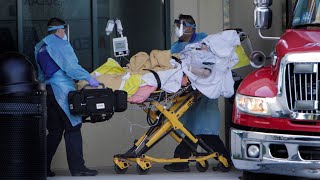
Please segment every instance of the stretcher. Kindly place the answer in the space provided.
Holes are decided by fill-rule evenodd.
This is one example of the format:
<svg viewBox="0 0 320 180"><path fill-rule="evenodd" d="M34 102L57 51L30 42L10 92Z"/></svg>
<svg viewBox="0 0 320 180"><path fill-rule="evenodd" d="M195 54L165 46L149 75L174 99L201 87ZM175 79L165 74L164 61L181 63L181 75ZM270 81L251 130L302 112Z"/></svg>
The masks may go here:
<svg viewBox="0 0 320 180"><path fill-rule="evenodd" d="M201 172L205 172L209 168L208 159L215 159L226 168L230 166L226 158L213 151L212 149L199 138L194 135L187 129L184 126L178 119L197 101L202 94L197 91L193 90L189 84L179 90L178 92L172 95L162 91L157 91L152 94L146 102L138 104L140 108L144 110L147 114L150 126L150 128L138 139L134 141L134 145L126 152L123 154L118 154L113 157L114 169L117 174L125 174L130 166L136 163L136 169L139 175L143 175L147 174L154 163L168 163L191 162L195 162L197 170ZM175 158L158 158L147 155L147 152L151 149L166 136L170 136L178 143L185 141L192 150L193 152L191 157L187 159ZM195 146L195 144L199 145L204 151L199 152ZM183 138L182 135L188 137L191 141L191 143ZM169 107L168 104L172 104Z"/></svg>
<svg viewBox="0 0 320 180"><path fill-rule="evenodd" d="M218 153L213 151L202 139L194 135L180 122L180 118L202 95L198 90L194 90L189 82L189 84L185 85L177 92L173 94L169 94L164 91L155 91L145 102L136 104L147 113L147 120L150 126L150 128L139 138L135 140L133 146L123 154L114 155L113 159L115 172L119 174L125 174L130 166L136 163L136 169L139 174L143 175L148 173L154 163L173 163L194 162L198 171L205 172L209 167L208 159L217 159L219 167L223 168L230 169L230 165L227 159ZM192 151L192 156L186 159L178 158L159 158L153 157L147 154L149 150L153 148L157 144L166 136L170 136L178 143L184 142ZM125 73L125 70L114 62L112 66L112 61L108 61L105 67L102 66L96 71L100 74L105 74L111 70L115 73ZM239 56L240 62L232 68L238 68L249 64L249 60L244 51L241 45L237 45L235 52ZM193 67L189 70L198 77L211 75L211 68L205 68L213 64L204 64L207 62L203 62L204 68ZM241 41L247 40L250 51L253 51L250 40L248 39L246 34L239 29L237 31ZM157 80L158 90L161 86L157 73L151 71ZM174 59L181 65L181 60L171 57ZM198 151L197 146L200 146L202 150ZM158 60L155 62L162 62L165 60ZM145 68L142 70L149 70L151 69ZM167 57L172 55L167 53ZM104 68L105 73L101 71ZM162 55L158 57L166 57ZM115 84L114 82L109 85ZM159 53L158 51L153 53ZM184 136L188 138L183 138Z"/></svg>

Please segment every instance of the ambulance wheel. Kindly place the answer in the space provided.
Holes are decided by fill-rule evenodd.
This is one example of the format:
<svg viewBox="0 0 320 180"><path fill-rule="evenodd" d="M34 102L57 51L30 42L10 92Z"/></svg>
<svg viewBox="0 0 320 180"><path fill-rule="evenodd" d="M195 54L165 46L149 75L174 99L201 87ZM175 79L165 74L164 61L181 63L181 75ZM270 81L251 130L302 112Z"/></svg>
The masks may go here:
<svg viewBox="0 0 320 180"><path fill-rule="evenodd" d="M143 169L138 165L137 164L136 168L139 175L144 175L148 174L148 173L150 169L150 168L143 170L145 169Z"/></svg>
<svg viewBox="0 0 320 180"><path fill-rule="evenodd" d="M114 169L117 174L125 174L127 172L128 168L129 167L127 167L123 169L122 169L116 164L114 164Z"/></svg>
<svg viewBox="0 0 320 180"><path fill-rule="evenodd" d="M196 167L199 172L206 172L208 170L209 166L209 164L207 160L203 161L205 162L205 167L204 167L198 162L196 162Z"/></svg>

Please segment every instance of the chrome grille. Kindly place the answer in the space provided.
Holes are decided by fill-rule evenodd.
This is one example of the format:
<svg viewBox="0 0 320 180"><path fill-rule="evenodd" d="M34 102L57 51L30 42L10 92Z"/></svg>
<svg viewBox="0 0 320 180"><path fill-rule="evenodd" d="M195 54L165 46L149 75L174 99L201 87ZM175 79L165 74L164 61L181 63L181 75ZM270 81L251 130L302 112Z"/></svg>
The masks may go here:
<svg viewBox="0 0 320 180"><path fill-rule="evenodd" d="M318 104L319 96L318 98L319 88L319 73L318 71L319 67L319 63L288 63L286 66L285 74L284 78L288 104L289 109L294 112L305 113L311 113L313 114L318 112Z"/></svg>

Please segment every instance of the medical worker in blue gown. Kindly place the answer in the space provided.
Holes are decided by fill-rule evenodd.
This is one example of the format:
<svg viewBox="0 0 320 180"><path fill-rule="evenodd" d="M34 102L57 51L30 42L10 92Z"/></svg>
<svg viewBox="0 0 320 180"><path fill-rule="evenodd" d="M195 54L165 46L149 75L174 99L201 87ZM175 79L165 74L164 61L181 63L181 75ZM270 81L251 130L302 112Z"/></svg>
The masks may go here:
<svg viewBox="0 0 320 180"><path fill-rule="evenodd" d="M50 170L52 159L61 141L63 134L64 136L68 165L72 176L95 176L98 172L95 170L91 170L86 167L83 157L83 152L81 130L82 121L81 117L70 114L68 104L67 96L70 91L76 90L76 85L74 80L87 80L90 86L97 87L100 83L95 79L84 69L78 64L78 59L73 49L68 40L67 34L68 28L64 21L58 18L53 18L48 21L48 35L35 46L35 55L38 72L38 79L47 85L47 118L48 116L47 125L48 132L47 139L47 176L55 176L55 173Z"/></svg>
<svg viewBox="0 0 320 180"><path fill-rule="evenodd" d="M226 149L224 145L219 136L220 122L220 113L218 105L218 99L210 99L204 96L203 95L199 101L198 101L180 118L185 127L195 135L199 137L216 152L222 155L228 159L229 163L231 162L229 153ZM180 39L172 45L171 49L171 53L178 53L182 51L188 44L201 41L203 39L207 36L205 33L195 33L196 25L194 19L189 15L183 15L181 14L178 20L175 20L176 30L176 36ZM192 150L187 145L183 140L176 148L174 154L174 158L190 158ZM190 170L188 163L174 163L163 166L166 170L176 172L189 172ZM217 165L219 166L213 168L213 170L229 171L229 168L223 168L221 163ZM188 137L184 140L191 142ZM183 23L183 26L180 24ZM183 27L183 30L180 28Z"/></svg>

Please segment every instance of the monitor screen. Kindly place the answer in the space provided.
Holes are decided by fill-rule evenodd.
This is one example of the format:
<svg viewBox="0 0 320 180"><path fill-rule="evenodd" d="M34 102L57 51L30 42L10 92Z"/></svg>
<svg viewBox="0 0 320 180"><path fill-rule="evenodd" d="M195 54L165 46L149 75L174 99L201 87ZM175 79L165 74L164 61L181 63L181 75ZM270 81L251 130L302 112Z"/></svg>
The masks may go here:
<svg viewBox="0 0 320 180"><path fill-rule="evenodd" d="M126 42L124 41L116 41L114 44L115 51L125 51L126 49Z"/></svg>

